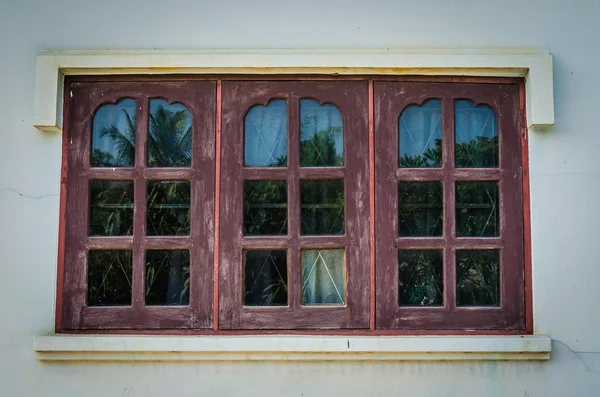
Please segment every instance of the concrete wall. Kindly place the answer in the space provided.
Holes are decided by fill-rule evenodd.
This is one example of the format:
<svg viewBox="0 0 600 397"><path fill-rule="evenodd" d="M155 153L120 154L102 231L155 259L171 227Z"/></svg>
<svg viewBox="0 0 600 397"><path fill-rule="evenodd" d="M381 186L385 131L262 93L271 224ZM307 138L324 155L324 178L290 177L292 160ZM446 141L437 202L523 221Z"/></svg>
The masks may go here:
<svg viewBox="0 0 600 397"><path fill-rule="evenodd" d="M163 1L1 0L0 5L0 113L1 117L0 232L0 396L133 396L264 395L317 396L334 395L481 396L600 396L600 263L599 257L600 191L600 168L597 154L600 147L600 133L598 125L600 81L600 2L592 0L418 1L253 1ZM55 295L61 136L37 132L32 126L35 56L42 50L59 49L314 48L372 48L525 47L547 47L554 57L556 124L550 133L534 133L530 138L535 318L536 332L550 335L555 340L550 362L383 363L101 363L44 364L35 360L32 336L52 332Z"/></svg>

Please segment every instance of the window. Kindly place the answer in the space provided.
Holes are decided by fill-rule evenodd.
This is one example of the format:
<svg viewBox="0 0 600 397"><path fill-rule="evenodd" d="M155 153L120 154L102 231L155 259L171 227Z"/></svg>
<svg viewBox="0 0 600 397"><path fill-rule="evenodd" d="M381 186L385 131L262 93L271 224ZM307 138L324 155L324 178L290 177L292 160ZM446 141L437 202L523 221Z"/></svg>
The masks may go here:
<svg viewBox="0 0 600 397"><path fill-rule="evenodd" d="M110 78L80 77L65 81L65 181L64 258L59 305L62 330L134 329L220 331L261 329L266 330L454 330L475 329L508 331L525 329L524 257L520 81L454 82L378 79L249 79L163 76Z"/></svg>

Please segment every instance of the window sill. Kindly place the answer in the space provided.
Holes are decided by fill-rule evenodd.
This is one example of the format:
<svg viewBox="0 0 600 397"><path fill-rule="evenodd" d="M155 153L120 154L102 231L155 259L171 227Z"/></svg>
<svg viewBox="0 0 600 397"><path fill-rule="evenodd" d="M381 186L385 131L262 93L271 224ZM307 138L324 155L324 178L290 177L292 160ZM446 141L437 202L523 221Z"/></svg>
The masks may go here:
<svg viewBox="0 0 600 397"><path fill-rule="evenodd" d="M433 360L444 361L467 360L546 360L550 359L551 341L550 337L539 335L515 336L290 336L133 336L52 335L34 337L34 347L38 360L45 361L390 361Z"/></svg>

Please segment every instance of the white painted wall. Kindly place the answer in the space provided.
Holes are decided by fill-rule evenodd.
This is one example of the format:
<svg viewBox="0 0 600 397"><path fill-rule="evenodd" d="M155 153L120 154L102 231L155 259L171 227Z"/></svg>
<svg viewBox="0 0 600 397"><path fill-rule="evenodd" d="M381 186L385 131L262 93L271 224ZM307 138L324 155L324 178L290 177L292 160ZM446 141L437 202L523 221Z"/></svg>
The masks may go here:
<svg viewBox="0 0 600 397"><path fill-rule="evenodd" d="M600 396L600 262L599 257L600 177L597 152L600 148L600 133L598 125L600 82L600 2L594 0L414 1L254 1L250 1L53 0L0 0L0 114L2 122L0 194L0 396L237 396L405 395L410 396ZM53 331L61 136L40 133L32 125L35 57L41 50L64 49L309 48L508 47L547 47L553 54L556 124L552 131L530 136L533 235L534 289L536 332L550 335L555 340L550 362L375 363L92 363L46 364L36 361L32 345L33 336Z"/></svg>

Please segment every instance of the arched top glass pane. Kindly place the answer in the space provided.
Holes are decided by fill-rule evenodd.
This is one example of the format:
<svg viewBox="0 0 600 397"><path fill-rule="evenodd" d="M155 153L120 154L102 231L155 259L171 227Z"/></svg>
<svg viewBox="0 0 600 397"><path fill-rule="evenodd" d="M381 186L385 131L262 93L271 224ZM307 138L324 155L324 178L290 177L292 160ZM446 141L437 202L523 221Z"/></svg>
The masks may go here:
<svg viewBox="0 0 600 397"><path fill-rule="evenodd" d="M300 142L300 165L308 167L323 166L343 166L344 162L344 137L342 116L339 110L336 106L329 104L320 105L318 101L310 99L303 99L300 103L300 119L301 123Z"/></svg>
<svg viewBox="0 0 600 397"><path fill-rule="evenodd" d="M129 98L124 98L116 104L107 104L100 107L94 115L92 129L91 162L91 167L133 167L135 160L136 103L135 99Z"/></svg>
<svg viewBox="0 0 600 397"><path fill-rule="evenodd" d="M498 158L498 141L497 118L493 110L489 107L485 105L475 106L470 100L457 100L455 103L455 122L456 144L455 152L456 160L456 167L461 168L493 168L498 167L499 162Z"/></svg>
<svg viewBox="0 0 600 397"><path fill-rule="evenodd" d="M244 165L250 167L287 167L287 129L288 125L287 108L287 104L286 100L280 99L270 100L267 106L258 105L251 108L245 117L244 128Z"/></svg>
<svg viewBox="0 0 600 397"><path fill-rule="evenodd" d="M170 104L164 99L151 99L150 104L148 146L148 150L147 159L149 167L191 167L192 143L192 117L190 112L183 104L177 103Z"/></svg>
<svg viewBox="0 0 600 397"><path fill-rule="evenodd" d="M427 100L423 105L412 105L404 109L399 119L399 168L437 168L441 167L442 159L442 107L441 100L435 99Z"/></svg>

